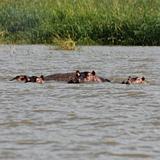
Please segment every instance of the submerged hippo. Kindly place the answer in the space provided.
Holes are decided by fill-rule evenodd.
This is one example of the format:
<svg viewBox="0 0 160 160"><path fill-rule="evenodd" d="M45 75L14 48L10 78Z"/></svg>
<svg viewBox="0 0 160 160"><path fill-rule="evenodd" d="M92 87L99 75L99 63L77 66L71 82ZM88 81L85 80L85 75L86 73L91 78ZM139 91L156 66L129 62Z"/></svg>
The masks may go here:
<svg viewBox="0 0 160 160"><path fill-rule="evenodd" d="M122 84L140 84L145 83L145 77L133 77L129 76L127 80L128 81L123 81Z"/></svg>
<svg viewBox="0 0 160 160"><path fill-rule="evenodd" d="M29 83L27 82L40 83L44 83L44 77L42 74L40 77L34 76L20 75L18 76L17 76L11 79L10 81L16 80L20 82Z"/></svg>
<svg viewBox="0 0 160 160"><path fill-rule="evenodd" d="M110 82L110 80L97 76L95 71L89 72L88 71L82 72L76 71L76 75L74 79L72 79L69 81L67 82L70 83L78 83L93 82Z"/></svg>

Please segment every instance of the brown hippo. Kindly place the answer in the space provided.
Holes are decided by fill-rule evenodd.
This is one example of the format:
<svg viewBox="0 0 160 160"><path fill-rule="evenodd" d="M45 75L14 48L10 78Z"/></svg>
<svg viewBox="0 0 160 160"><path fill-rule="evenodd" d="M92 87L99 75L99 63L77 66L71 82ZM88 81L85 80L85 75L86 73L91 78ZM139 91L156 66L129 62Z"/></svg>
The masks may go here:
<svg viewBox="0 0 160 160"><path fill-rule="evenodd" d="M140 84L145 83L145 77L133 77L129 76L127 80L128 81L123 81L122 84Z"/></svg>

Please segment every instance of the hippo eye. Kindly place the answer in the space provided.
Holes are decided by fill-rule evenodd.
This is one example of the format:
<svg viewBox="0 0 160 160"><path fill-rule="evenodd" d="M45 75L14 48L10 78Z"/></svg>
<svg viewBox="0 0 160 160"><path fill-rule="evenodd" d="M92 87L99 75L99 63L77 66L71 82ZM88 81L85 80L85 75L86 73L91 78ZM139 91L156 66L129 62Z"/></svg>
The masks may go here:
<svg viewBox="0 0 160 160"><path fill-rule="evenodd" d="M39 77L43 80L44 80L44 76L42 75Z"/></svg>

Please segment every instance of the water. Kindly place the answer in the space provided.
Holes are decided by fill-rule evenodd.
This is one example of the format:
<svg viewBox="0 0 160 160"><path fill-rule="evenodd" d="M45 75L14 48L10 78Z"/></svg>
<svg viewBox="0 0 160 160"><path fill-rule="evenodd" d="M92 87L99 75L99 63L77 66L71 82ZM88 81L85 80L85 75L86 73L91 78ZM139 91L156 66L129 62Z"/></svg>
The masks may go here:
<svg viewBox="0 0 160 160"><path fill-rule="evenodd" d="M77 50L72 52L57 50L49 46L37 45L16 46L2 45L0 47L0 137L0 160L42 160L46 159L67 160L126 160L144 160L159 159L160 155L160 77L160 55L159 57L160 47L81 47ZM95 70L98 75L111 79L115 83L87 84L68 84L61 82L50 82L43 84L26 83L28 84L8 81L13 77L20 74L35 75L46 75L56 73L71 72L77 70L83 71L90 70ZM148 83L144 85L124 85L117 83L130 75L146 76Z"/></svg>

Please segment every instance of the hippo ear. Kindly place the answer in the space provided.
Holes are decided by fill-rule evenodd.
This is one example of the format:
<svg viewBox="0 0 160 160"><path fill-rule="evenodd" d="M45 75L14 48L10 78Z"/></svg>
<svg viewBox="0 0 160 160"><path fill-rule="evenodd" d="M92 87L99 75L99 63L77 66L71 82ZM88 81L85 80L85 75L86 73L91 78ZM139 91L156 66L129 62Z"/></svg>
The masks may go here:
<svg viewBox="0 0 160 160"><path fill-rule="evenodd" d="M25 82L26 83L31 81L31 78L27 76L24 76Z"/></svg>
<svg viewBox="0 0 160 160"><path fill-rule="evenodd" d="M146 80L145 79L145 77L142 77L142 81Z"/></svg>
<svg viewBox="0 0 160 160"><path fill-rule="evenodd" d="M76 70L76 73L80 73L80 71L78 70Z"/></svg>
<svg viewBox="0 0 160 160"><path fill-rule="evenodd" d="M92 74L92 75L96 75L96 73L93 69Z"/></svg>
<svg viewBox="0 0 160 160"><path fill-rule="evenodd" d="M39 77L43 80L44 80L44 76L42 75Z"/></svg>
<svg viewBox="0 0 160 160"><path fill-rule="evenodd" d="M80 77L78 76L80 76L80 71L78 69L76 72L76 76Z"/></svg>

